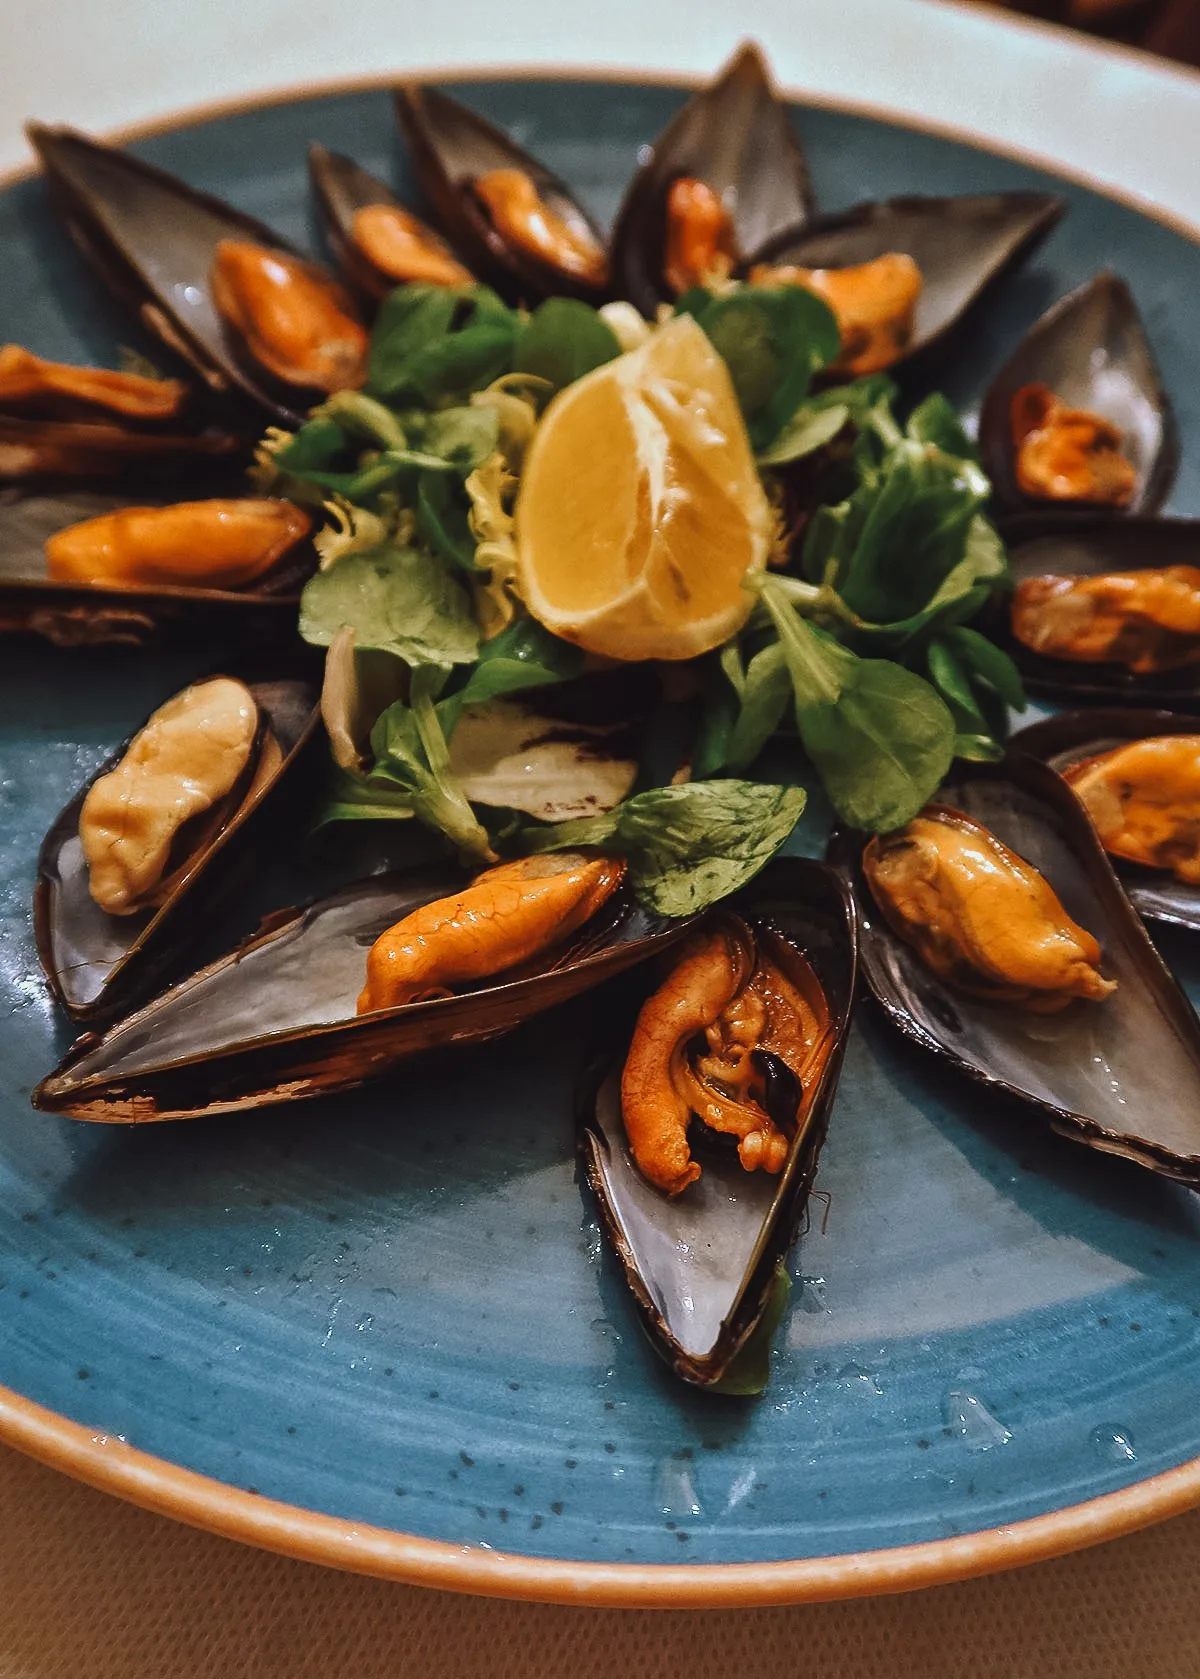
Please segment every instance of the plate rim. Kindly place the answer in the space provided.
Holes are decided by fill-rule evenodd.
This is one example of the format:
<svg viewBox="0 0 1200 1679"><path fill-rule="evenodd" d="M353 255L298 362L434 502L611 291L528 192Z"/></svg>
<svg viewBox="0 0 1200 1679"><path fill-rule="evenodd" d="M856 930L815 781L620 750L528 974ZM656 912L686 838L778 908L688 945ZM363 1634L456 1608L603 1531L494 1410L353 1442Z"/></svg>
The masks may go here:
<svg viewBox="0 0 1200 1679"><path fill-rule="evenodd" d="M542 1557L438 1540L323 1513L253 1493L132 1446L121 1436L78 1422L0 1384L0 1442L76 1479L158 1515L272 1552L346 1571L437 1589L505 1599L616 1608L713 1608L766 1607L892 1594L950 1583L1041 1562L1117 1538L1200 1506L1200 1456L1115 1491L1016 1522L933 1540L834 1555L760 1562L691 1564L597 1563L582 1559ZM1200 221L1021 145L993 141L960 126L916 116L882 102L827 95L778 82L779 91L790 103L875 120L1026 165L1123 206L1200 245ZM405 73L402 69L293 83L261 91L204 100L106 131L97 137L111 144L129 144L248 112L314 99L391 89ZM474 81L574 81L694 89L707 79L693 74L588 65L507 64L420 70L421 79L451 84ZM0 193L38 177L39 165L31 160L0 172ZM1111 47L1101 56L1149 56ZM1058 37L1068 32L1041 24Z"/></svg>

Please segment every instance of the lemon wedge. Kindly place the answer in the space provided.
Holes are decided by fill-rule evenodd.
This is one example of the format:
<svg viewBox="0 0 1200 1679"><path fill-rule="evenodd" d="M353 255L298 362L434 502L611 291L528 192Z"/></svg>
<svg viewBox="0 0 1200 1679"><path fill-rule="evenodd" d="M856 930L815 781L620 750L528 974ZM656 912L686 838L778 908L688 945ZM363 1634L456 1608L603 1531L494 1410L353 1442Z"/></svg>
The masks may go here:
<svg viewBox="0 0 1200 1679"><path fill-rule="evenodd" d="M557 635L593 653L619 660L686 660L719 645L742 625L754 602L747 584L766 564L774 522L755 464L728 369L697 322L680 315L655 332L644 345L588 373L550 402L526 458L515 514L519 588L531 614Z"/></svg>

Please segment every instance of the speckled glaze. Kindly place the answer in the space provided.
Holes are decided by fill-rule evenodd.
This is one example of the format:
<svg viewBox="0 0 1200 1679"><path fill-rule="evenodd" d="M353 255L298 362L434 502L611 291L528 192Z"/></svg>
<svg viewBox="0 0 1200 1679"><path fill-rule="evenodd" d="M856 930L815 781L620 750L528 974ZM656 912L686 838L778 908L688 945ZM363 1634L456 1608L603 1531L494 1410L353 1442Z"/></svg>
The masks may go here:
<svg viewBox="0 0 1200 1679"><path fill-rule="evenodd" d="M69 1044L38 972L28 909L38 842L67 795L162 696L212 660L213 648L133 655L5 645L0 680L0 1383L55 1414L218 1482L355 1524L363 1545L321 1550L296 1524L271 1534L166 1493L151 1502L311 1555L428 1579L402 1547L373 1562L366 1527L445 1543L441 1584L570 1596L572 1563L648 1566L605 1577L607 1601L703 1601L704 1581L669 1565L711 1565L713 1602L735 1592L728 1566L885 1553L838 1577L846 1591L900 1582L899 1548L1005 1527L1117 1491L1200 1456L1200 1204L1190 1192L1049 1136L1024 1110L948 1075L863 1007L850 1046L767 1395L749 1403L688 1391L670 1378L646 1344L575 1179L570 1094L596 1022L593 998L498 1044L408 1070L371 1094L196 1124L114 1131L33 1113L27 1092ZM1200 514L1200 340L1192 321L1200 251L1168 229L1069 185L1070 215L960 349L942 384L970 407L1017 337L1051 301L1106 264L1132 284L1178 413L1184 456L1171 510ZM306 241L306 143L318 139L407 188L384 92L314 98L236 115L143 142L137 151ZM574 184L603 219L613 211L640 144L659 131L682 96L665 88L508 82L457 89ZM1021 165L866 119L813 110L799 118L819 198L828 207L888 194L1060 186ZM90 286L32 182L0 195L0 244L7 258L4 333L53 356L110 359L131 330ZM233 934L304 887L294 871L266 869ZM1166 933L1161 947L1194 996L1200 996L1200 946ZM8 1436L55 1458L51 1425L3 1423ZM929 1552L935 1576L978 1565L963 1548ZM757 1596L804 1596L803 1576L782 1571ZM1067 1521L1042 1552L1086 1536ZM493 1552L529 1563L506 1576ZM57 1460L93 1473L65 1445ZM1088 1538L1121 1525L1100 1515ZM799 843L820 842L816 818Z"/></svg>

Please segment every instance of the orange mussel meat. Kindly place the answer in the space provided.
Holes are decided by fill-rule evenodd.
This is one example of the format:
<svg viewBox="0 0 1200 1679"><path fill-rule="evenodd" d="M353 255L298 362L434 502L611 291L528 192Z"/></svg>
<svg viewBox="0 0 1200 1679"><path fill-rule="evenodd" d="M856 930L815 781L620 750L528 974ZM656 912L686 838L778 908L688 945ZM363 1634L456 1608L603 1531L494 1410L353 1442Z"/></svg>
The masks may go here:
<svg viewBox="0 0 1200 1679"><path fill-rule="evenodd" d="M1074 999L1104 1000L1117 986L1100 973L1101 949L1095 938L1068 916L1047 879L980 823L959 810L931 804L901 829L872 839L863 852L863 870L873 898L894 932L916 950L927 967L940 979L970 995L1042 1013L1058 1013Z"/></svg>
<svg viewBox="0 0 1200 1679"><path fill-rule="evenodd" d="M0 347L0 411L54 415L64 412L94 411L136 421L164 421L176 417L187 400L188 388L183 382L103 369L73 366L47 360L20 346L11 344Z"/></svg>
<svg viewBox="0 0 1200 1679"><path fill-rule="evenodd" d="M620 885L626 869L622 861L581 853L565 852L521 859L485 871L459 893L426 904L381 934L368 954L366 982L357 1002L358 1014L450 994L454 986L513 969L561 943L591 918Z"/></svg>
<svg viewBox="0 0 1200 1679"><path fill-rule="evenodd" d="M379 203L363 206L354 213L349 230L351 239L362 255L380 272L398 283L421 283L450 287L471 284L473 277L438 236L415 216L398 205Z"/></svg>
<svg viewBox="0 0 1200 1679"><path fill-rule="evenodd" d="M329 392L360 387L365 377L368 337L345 290L317 266L292 255L246 241L226 239L217 246L211 274L212 297L224 321L240 336L254 359L283 384Z"/></svg>
<svg viewBox="0 0 1200 1679"><path fill-rule="evenodd" d="M642 1174L665 1194L678 1195L701 1175L701 1167L692 1157L687 1130L693 1114L711 1129L735 1137L744 1169L780 1173L790 1153L791 1132L782 1126L769 1088L771 1059L794 1078L794 1121L834 1042L831 1015L823 991L807 961L791 945L783 955L783 941L765 928L756 933L737 916L722 912L694 933L668 976L642 1007L623 1071L621 1089L622 1114L631 1151Z"/></svg>
<svg viewBox="0 0 1200 1679"><path fill-rule="evenodd" d="M692 177L680 177L673 181L667 193L665 215L663 274L668 286L677 296L695 286L726 279L739 259L732 217L716 192L705 181Z"/></svg>
<svg viewBox="0 0 1200 1679"><path fill-rule="evenodd" d="M605 285L608 275L607 255L582 224L573 225L543 200L532 177L522 169L494 169L474 178L473 189L497 233L512 246L570 278L595 287Z"/></svg>
<svg viewBox="0 0 1200 1679"><path fill-rule="evenodd" d="M906 352L913 337L916 309L923 287L922 273L912 257L902 253L887 253L868 262L843 268L811 269L795 266L756 265L748 275L752 285L798 285L812 292L828 304L837 320L842 342L840 353L828 371L856 377L888 368Z"/></svg>
<svg viewBox="0 0 1200 1679"><path fill-rule="evenodd" d="M1062 773L1087 810L1106 849L1111 855L1156 869L1167 870L1184 883L1200 886L1200 735L1170 735L1134 741L1064 768Z"/></svg>
<svg viewBox="0 0 1200 1679"><path fill-rule="evenodd" d="M1023 385L1012 397L1010 417L1018 489L1028 497L1044 500L1063 500L1126 506L1137 490L1137 470L1121 452L1122 436L1118 428L1096 413L1070 407L1044 384Z"/></svg>
<svg viewBox="0 0 1200 1679"><path fill-rule="evenodd" d="M47 569L52 580L118 587L177 585L235 590L261 578L311 531L310 515L290 502L262 497L230 500L208 500L157 507L128 507L87 520L55 533L46 543Z"/></svg>
<svg viewBox="0 0 1200 1679"><path fill-rule="evenodd" d="M1182 565L1089 576L1045 575L1023 579L1014 592L1010 610L1012 634L1033 651L1049 657L1083 663L1118 663L1141 675L1179 668L1200 661L1200 568Z"/></svg>

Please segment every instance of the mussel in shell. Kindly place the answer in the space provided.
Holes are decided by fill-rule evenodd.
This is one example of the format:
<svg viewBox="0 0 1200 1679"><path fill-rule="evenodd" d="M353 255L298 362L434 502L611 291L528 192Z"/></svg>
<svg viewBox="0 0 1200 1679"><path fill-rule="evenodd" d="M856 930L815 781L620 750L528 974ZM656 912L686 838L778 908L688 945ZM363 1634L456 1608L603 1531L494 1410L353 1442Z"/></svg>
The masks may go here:
<svg viewBox="0 0 1200 1679"><path fill-rule="evenodd" d="M838 314L840 298L848 342L838 372L856 373L898 364L938 346L996 281L1026 259L1059 221L1066 208L1062 200L1044 193L1009 192L939 198L913 195L868 203L779 232L747 256L746 268L751 278L777 280L793 269L793 278L824 294ZM861 277L839 273L861 267Z"/></svg>
<svg viewBox="0 0 1200 1679"><path fill-rule="evenodd" d="M849 1027L856 977L855 915L849 892L833 871L804 859L777 860L648 974L643 1005L619 1052L590 1075L582 1092L580 1146L584 1171L643 1324L659 1352L683 1379L703 1385L721 1383L764 1314L779 1267L796 1237L823 1142ZM673 1141L667 1150L642 1149L644 1126ZM653 1179L637 1159L661 1164Z"/></svg>
<svg viewBox="0 0 1200 1679"><path fill-rule="evenodd" d="M1018 999L975 997L958 976L944 979L879 910L862 868L866 835L834 834L830 854L854 881L860 908L860 956L864 977L890 1020L908 1037L972 1078L1023 1099L1068 1137L1188 1183L1200 1185L1200 1022L1160 957L1128 900L1081 804L1058 775L1032 758L1012 755L999 765L962 767L945 783L937 799L984 829L1044 880L1079 936L1085 958L1098 946L1101 981L1114 986L1105 997L1080 995L1052 1013L1037 1012ZM973 901L968 908L976 927L986 930L985 907ZM974 892L986 895L990 883L981 877Z"/></svg>
<svg viewBox="0 0 1200 1679"><path fill-rule="evenodd" d="M309 536L313 524L309 514L292 502L274 498L209 499L150 507L130 506L104 513L54 532L45 543L47 570L51 581L119 588L183 585L232 591L261 581Z"/></svg>
<svg viewBox="0 0 1200 1679"><path fill-rule="evenodd" d="M147 508L130 509L128 497L75 490L53 495L12 491L0 496L0 632L37 633L62 646L115 642L139 645L184 628L190 636L235 628L268 640L293 632L301 584L313 565L311 552L301 533L282 547L282 531L297 532L300 510L287 503L266 503L283 509L267 530L256 530L257 542L222 538L217 553L223 564L236 557L243 576L247 565L258 575L241 586L193 575L192 581L166 581L161 552L137 582L126 564L132 553L144 561L155 550L145 542ZM130 527L131 512L134 549L111 548L66 535L87 525L102 537ZM186 510L180 515L168 505L158 508L169 536L200 531ZM57 575L47 556L48 545L65 542L66 554ZM168 544L166 553L193 565L205 556ZM257 565L268 546L279 549L268 568Z"/></svg>
<svg viewBox="0 0 1200 1679"><path fill-rule="evenodd" d="M1200 718L1175 712L1102 708L1061 713L1019 731L1011 741L1012 749L1036 757L1061 774L1085 806L1132 903L1143 917L1200 930Z"/></svg>
<svg viewBox="0 0 1200 1679"><path fill-rule="evenodd" d="M473 276L434 230L409 211L384 183L350 159L315 143L309 150L310 177L326 236L339 267L354 289L376 304L398 285L412 283L454 286L471 284Z"/></svg>
<svg viewBox="0 0 1200 1679"><path fill-rule="evenodd" d="M216 429L193 434L179 434L80 421L44 420L0 413L0 482L26 483L40 479L90 480L134 477L161 483L187 474L190 485L217 475L237 456L250 454L249 442Z"/></svg>
<svg viewBox="0 0 1200 1679"><path fill-rule="evenodd" d="M188 385L179 380L147 377L136 373L55 363L17 344L0 345L0 413L27 415L50 419L93 420L103 418L150 424L177 420L189 397Z"/></svg>
<svg viewBox="0 0 1200 1679"><path fill-rule="evenodd" d="M785 229L795 230L813 213L814 201L803 154L787 107L775 91L764 56L753 43L745 43L711 83L692 94L650 148L630 182L614 225L611 244L614 290L652 319L658 306L694 285L729 274L745 256Z"/></svg>
<svg viewBox="0 0 1200 1679"><path fill-rule="evenodd" d="M1103 513L1071 518L1054 512L1007 521L1005 528L1014 588L1007 603L994 611L990 632L1012 654L1032 692L1109 702L1124 700L1191 707L1200 702L1200 521L1118 517Z"/></svg>
<svg viewBox="0 0 1200 1679"><path fill-rule="evenodd" d="M545 296L567 294L595 302L607 292L609 275L605 242L598 227L563 182L491 124L437 88L405 82L394 93L398 119L422 193L436 217L439 227L471 271L511 297L533 303Z"/></svg>
<svg viewBox="0 0 1200 1679"><path fill-rule="evenodd" d="M1173 412L1143 324L1128 285L1106 271L1061 300L1035 323L988 388L980 414L978 446L1001 512L1077 513L1091 506L1139 516L1157 512L1169 495L1178 466L1178 442ZM1039 407L1047 409L1047 396L1058 404L1059 426L1047 425L1043 414L1040 437L1028 440L1032 390Z"/></svg>
<svg viewBox="0 0 1200 1679"><path fill-rule="evenodd" d="M457 871L442 870L371 876L305 909L272 915L256 935L98 1036L85 1037L34 1093L35 1106L83 1119L116 1122L180 1119L254 1107L360 1086L415 1054L447 1045L482 1042L666 949L687 932L688 920L666 921L640 909L627 889L616 890L590 920L519 965L459 986L453 994L358 1012L370 950L391 928L469 885Z"/></svg>
<svg viewBox="0 0 1200 1679"><path fill-rule="evenodd" d="M76 1021L94 1022L127 1007L184 957L246 865L285 828L301 778L296 772L319 725L319 683L292 663L258 658L234 673L199 680L163 704L72 799L54 823L41 849L34 903L34 926L40 956L55 997Z"/></svg>
<svg viewBox="0 0 1200 1679"><path fill-rule="evenodd" d="M27 132L45 170L52 194L81 250L118 297L134 308L145 326L192 367L213 392L238 391L287 424L296 424L322 393L361 381L367 338L348 298L332 277L298 255L266 226L137 158L70 130L31 124Z"/></svg>

